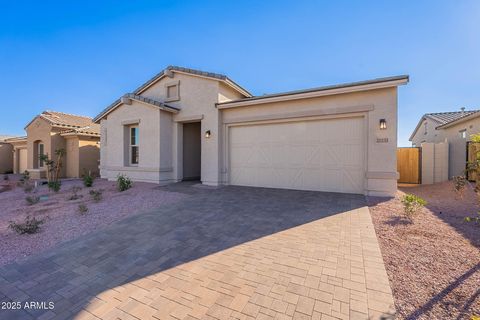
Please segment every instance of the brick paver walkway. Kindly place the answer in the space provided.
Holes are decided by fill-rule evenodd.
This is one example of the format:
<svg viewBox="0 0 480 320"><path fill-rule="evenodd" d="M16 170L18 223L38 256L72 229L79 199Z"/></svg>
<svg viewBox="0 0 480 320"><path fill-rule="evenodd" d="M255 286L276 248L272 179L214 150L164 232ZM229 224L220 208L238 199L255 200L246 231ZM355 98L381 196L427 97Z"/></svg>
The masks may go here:
<svg viewBox="0 0 480 320"><path fill-rule="evenodd" d="M159 188L159 192L180 192L188 195L187 200L152 212L129 218L113 225L109 228L69 242L45 254L0 269L0 301L43 301L56 303L53 310L34 310L0 311L0 318L10 319L223 319L370 319L391 318L394 312L392 294L369 212L362 196L312 192L236 187L214 189L182 183Z"/></svg>

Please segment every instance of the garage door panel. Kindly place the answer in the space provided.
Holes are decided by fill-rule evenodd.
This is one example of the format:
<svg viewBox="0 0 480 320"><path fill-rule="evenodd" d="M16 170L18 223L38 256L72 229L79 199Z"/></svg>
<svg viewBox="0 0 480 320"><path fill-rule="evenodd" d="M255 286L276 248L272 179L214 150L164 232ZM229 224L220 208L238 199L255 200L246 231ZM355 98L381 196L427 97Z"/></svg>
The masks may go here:
<svg viewBox="0 0 480 320"><path fill-rule="evenodd" d="M337 119L240 126L234 126L229 129L230 184L250 186L357 193L363 193L364 185L364 155L365 151L363 118L345 118Z"/></svg>

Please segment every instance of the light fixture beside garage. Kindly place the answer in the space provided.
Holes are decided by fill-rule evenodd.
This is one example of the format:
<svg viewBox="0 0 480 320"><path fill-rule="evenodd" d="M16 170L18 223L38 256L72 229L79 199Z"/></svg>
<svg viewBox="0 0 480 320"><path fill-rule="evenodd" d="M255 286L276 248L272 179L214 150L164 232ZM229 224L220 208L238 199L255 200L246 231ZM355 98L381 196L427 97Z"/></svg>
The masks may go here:
<svg viewBox="0 0 480 320"><path fill-rule="evenodd" d="M211 134L211 132L212 131L208 130L206 131L205 132L205 138L210 138Z"/></svg>
<svg viewBox="0 0 480 320"><path fill-rule="evenodd" d="M380 129L383 130L387 129L386 119L380 119L379 124Z"/></svg>

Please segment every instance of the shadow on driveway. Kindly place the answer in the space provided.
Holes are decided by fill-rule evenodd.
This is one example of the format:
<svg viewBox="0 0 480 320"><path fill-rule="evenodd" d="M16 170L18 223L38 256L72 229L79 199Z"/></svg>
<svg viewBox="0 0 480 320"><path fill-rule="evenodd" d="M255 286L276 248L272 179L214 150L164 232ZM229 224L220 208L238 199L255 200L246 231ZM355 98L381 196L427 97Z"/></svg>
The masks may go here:
<svg viewBox="0 0 480 320"><path fill-rule="evenodd" d="M160 192L175 192L187 194L186 200L117 222L109 227L63 244L58 247L20 263L9 264L0 269L0 301L55 301L55 309L51 311L40 310L34 311L0 311L0 318L17 319L36 318L47 312L59 318L72 318L94 297L101 292L223 250L250 241L326 217L365 206L364 196L357 195L242 187L209 188L189 183L180 183L158 188Z"/></svg>

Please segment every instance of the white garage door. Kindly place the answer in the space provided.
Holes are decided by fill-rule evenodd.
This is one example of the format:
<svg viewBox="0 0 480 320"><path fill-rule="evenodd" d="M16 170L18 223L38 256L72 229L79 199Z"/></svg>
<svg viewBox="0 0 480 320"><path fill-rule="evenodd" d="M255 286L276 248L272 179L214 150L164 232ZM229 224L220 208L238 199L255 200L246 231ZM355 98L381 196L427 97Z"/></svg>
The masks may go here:
<svg viewBox="0 0 480 320"><path fill-rule="evenodd" d="M26 148L24 149L19 149L19 161L18 159L19 167L19 172L17 173L23 173L26 169L27 171L27 150Z"/></svg>
<svg viewBox="0 0 480 320"><path fill-rule="evenodd" d="M238 126L230 127L229 136L230 184L234 185L279 188L354 193L363 193L365 177L364 158L365 153L364 122L363 118L339 118L335 119Z"/></svg>

